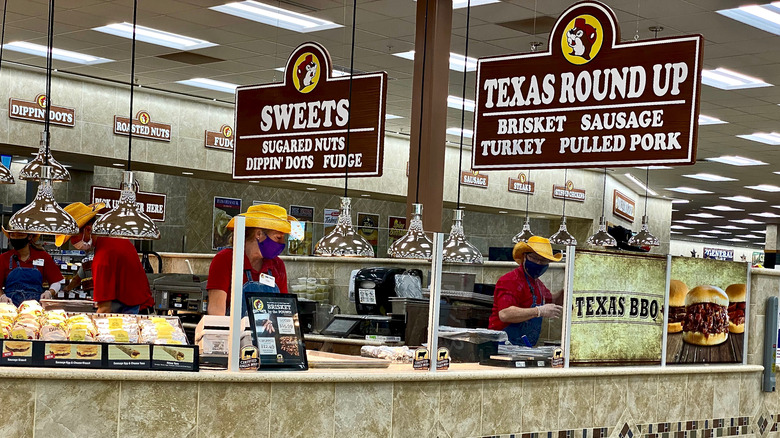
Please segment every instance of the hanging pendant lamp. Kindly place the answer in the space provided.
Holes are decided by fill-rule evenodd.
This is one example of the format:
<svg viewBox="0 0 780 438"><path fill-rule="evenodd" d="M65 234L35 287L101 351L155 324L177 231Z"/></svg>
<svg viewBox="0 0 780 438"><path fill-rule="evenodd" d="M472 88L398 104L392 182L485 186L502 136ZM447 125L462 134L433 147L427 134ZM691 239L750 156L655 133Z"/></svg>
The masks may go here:
<svg viewBox="0 0 780 438"><path fill-rule="evenodd" d="M93 226L92 235L121 238L143 240L155 240L160 239L160 232L156 224L141 210L136 202L136 181L131 170L132 145L133 133L132 125L133 115L133 105L135 82L136 38L137 15L138 9L138 0L134 0L133 15L133 31L131 61L130 92L130 122L131 126L128 132L128 155L127 168L123 175L120 198L117 206L96 220Z"/></svg>
<svg viewBox="0 0 780 438"><path fill-rule="evenodd" d="M433 246L432 241L428 238L423 230L422 213L423 208L422 204L412 204L413 209L410 224L406 234L394 242L390 247L388 251L389 256L393 258L414 259L423 259L430 260L432 257Z"/></svg>
<svg viewBox="0 0 780 438"><path fill-rule="evenodd" d="M448 237L444 244L443 252L444 250L443 261L454 263L460 263L483 264L483 255L476 247L466 240L462 224L464 212L462 209L456 209L454 212L452 228Z"/></svg>
<svg viewBox="0 0 780 438"><path fill-rule="evenodd" d="M69 171L60 163L54 159L48 146L51 136L47 129L41 132L40 146L37 155L25 165L20 172L19 177L22 180L28 180L37 181L41 179L41 169L44 165L50 167L51 181L60 182L65 182L70 181L71 177ZM47 100L47 109L48 107L48 98Z"/></svg>
<svg viewBox="0 0 780 438"><path fill-rule="evenodd" d="M629 239L628 244L632 246L659 246L660 243L659 239L650 233L648 223L647 209L648 199L649 177L649 165L646 170L645 195L644 214L642 218L642 223L640 231Z"/></svg>
<svg viewBox="0 0 780 438"><path fill-rule="evenodd" d="M353 228L351 214L351 199L347 197L342 197L340 213L336 224L333 230L317 242L315 246L315 255L319 256L334 257L375 257L373 246Z"/></svg>
<svg viewBox="0 0 780 438"><path fill-rule="evenodd" d="M605 214L606 187L607 175L607 169L604 168L603 194L602 203L602 213L600 218L598 231L587 239L587 243L594 246L613 247L617 246L617 240L608 233L604 214Z"/></svg>
<svg viewBox="0 0 780 438"><path fill-rule="evenodd" d="M512 240L513 243L526 242L534 235L530 228L529 211L530 192L526 192L526 211L525 220L521 232L515 235ZM529 169L528 174L529 182L531 172Z"/></svg>
<svg viewBox="0 0 780 438"><path fill-rule="evenodd" d="M0 162L0 184L14 184L15 182L13 175L9 168ZM2 67L2 62L4 39L6 20L7 6L8 0L4 0L3 17L2 30L0 30L0 70Z"/></svg>
<svg viewBox="0 0 780 438"><path fill-rule="evenodd" d="M566 224L565 205L566 207L566 192L564 191L563 202L563 208L561 222L558 233L557 232L549 238L551 244L569 246L577 246L577 240L568 232ZM567 182L567 175L568 169L566 169L564 176L564 189L568 191Z"/></svg>

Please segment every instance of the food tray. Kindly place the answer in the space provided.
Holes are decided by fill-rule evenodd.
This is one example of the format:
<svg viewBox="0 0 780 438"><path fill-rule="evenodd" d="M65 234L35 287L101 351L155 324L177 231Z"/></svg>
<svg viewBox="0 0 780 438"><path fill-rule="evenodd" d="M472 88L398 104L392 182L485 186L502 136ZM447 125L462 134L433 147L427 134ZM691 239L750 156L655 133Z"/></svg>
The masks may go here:
<svg viewBox="0 0 780 438"><path fill-rule="evenodd" d="M441 297L447 299L453 299L493 305L493 296L486 295L473 292L446 290L441 290ZM430 296L430 288L423 288L423 296Z"/></svg>

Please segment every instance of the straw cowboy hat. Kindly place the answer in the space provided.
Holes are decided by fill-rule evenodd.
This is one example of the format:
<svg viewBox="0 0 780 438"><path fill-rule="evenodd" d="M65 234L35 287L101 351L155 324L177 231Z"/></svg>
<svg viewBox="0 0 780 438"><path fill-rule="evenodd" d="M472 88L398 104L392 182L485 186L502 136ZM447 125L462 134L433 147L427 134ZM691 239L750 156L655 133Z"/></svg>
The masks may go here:
<svg viewBox="0 0 780 438"><path fill-rule="evenodd" d="M287 234L291 233L291 221L296 221L296 218L288 215L286 209L278 205L264 204L254 205L248 208L248 211L239 215L246 218L246 227L274 230ZM227 225L227 229L233 230L235 218L232 218Z"/></svg>
<svg viewBox="0 0 780 438"><path fill-rule="evenodd" d="M67 213L71 215L76 222L79 229L80 229L84 226L96 216L98 212L106 207L106 204L101 202L88 205L86 205L80 202L76 202L69 205L64 208ZM69 235L57 235L55 239L55 245L58 247L62 246L71 236Z"/></svg>
<svg viewBox="0 0 780 438"><path fill-rule="evenodd" d="M551 245L548 239L540 236L533 236L526 242L518 242L513 249L513 259L519 263L522 259L523 254L532 252L551 261L557 262L561 260L563 254L553 254Z"/></svg>

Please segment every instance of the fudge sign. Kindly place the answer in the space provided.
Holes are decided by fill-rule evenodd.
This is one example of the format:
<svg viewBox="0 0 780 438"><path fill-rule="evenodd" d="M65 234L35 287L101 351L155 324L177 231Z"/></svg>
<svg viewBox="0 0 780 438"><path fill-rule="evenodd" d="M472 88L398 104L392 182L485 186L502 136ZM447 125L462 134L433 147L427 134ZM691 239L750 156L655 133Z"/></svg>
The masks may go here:
<svg viewBox="0 0 780 438"><path fill-rule="evenodd" d="M233 179L261 179L339 177L347 172L355 177L381 176L382 168L387 80L386 72L333 77L331 59L324 46L308 41L293 51L287 62L282 83L238 87L236 91L236 115L233 160Z"/></svg>
<svg viewBox="0 0 780 438"><path fill-rule="evenodd" d="M574 4L559 17L550 34L547 51L485 58L478 60L472 163L473 170L590 167L613 167L662 164L695 164L696 154L703 36L699 35L626 42L621 42L620 30L612 9L594 0Z"/></svg>

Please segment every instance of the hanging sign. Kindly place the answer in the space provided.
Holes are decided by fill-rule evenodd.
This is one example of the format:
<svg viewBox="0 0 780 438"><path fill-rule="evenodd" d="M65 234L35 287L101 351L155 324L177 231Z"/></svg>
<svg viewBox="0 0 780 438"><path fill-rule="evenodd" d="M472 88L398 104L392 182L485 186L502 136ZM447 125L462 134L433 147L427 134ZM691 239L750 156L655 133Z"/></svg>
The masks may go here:
<svg viewBox="0 0 780 438"><path fill-rule="evenodd" d="M461 173L461 184L463 185L482 188L488 188L488 176L484 174L479 174L479 172L471 171L465 171Z"/></svg>
<svg viewBox="0 0 780 438"><path fill-rule="evenodd" d="M136 202L141 211L154 221L161 222L165 221L167 195L162 193L136 191ZM114 188L96 186L92 186L90 203L94 203L101 202L106 204L106 208L113 209L118 205L121 194L121 190Z"/></svg>
<svg viewBox="0 0 780 438"><path fill-rule="evenodd" d="M382 176L382 168L387 86L387 76L385 72L333 77L331 59L326 49L318 43L308 42L297 47L288 59L282 83L237 87L236 92L236 135L233 159L233 179L261 179L343 177L348 166L350 177Z"/></svg>
<svg viewBox="0 0 780 438"><path fill-rule="evenodd" d="M530 194L534 194L535 188L535 182L528 181L527 177L524 173L520 173L517 179L509 177L508 182L508 191L512 192Z"/></svg>
<svg viewBox="0 0 780 438"><path fill-rule="evenodd" d="M563 186L553 185L553 198L579 202L584 202L586 198L586 191L583 189L579 189L575 188L572 181L567 181L565 187Z"/></svg>
<svg viewBox="0 0 780 438"><path fill-rule="evenodd" d="M42 123L45 123L45 110L47 106L47 99L45 94L39 94L34 101L27 101L15 98L10 98L9 103L9 117L13 119L17 119ZM70 127L75 127L75 110L71 108L52 106L50 110L49 118L51 124Z"/></svg>
<svg viewBox="0 0 780 438"><path fill-rule="evenodd" d="M146 111L141 110L137 113L136 118L132 120L133 136L151 140L170 142L171 138L171 125L162 123L152 122L150 114ZM114 116L114 135L128 135L130 130L131 121L127 117Z"/></svg>
<svg viewBox="0 0 780 438"><path fill-rule="evenodd" d="M734 261L734 250L727 249L713 248L709 248L705 247L703 250L703 258L707 259L711 259L729 261Z"/></svg>
<svg viewBox="0 0 780 438"><path fill-rule="evenodd" d="M222 125L219 132L205 130L205 147L208 148L232 151L234 144L233 128L229 125Z"/></svg>
<svg viewBox="0 0 780 438"><path fill-rule="evenodd" d="M617 190L614 190L613 195L613 214L618 217L633 223L635 218L635 210L636 204L634 200Z"/></svg>
<svg viewBox="0 0 780 438"><path fill-rule="evenodd" d="M642 166L660 164L694 164L696 156L703 37L698 35L638 41L621 42L620 30L613 11L607 6L597 1L583 1L572 6L559 17L550 34L547 51L486 58L478 60L472 168L476 170L503 169Z"/></svg>

